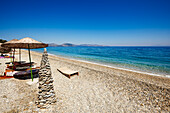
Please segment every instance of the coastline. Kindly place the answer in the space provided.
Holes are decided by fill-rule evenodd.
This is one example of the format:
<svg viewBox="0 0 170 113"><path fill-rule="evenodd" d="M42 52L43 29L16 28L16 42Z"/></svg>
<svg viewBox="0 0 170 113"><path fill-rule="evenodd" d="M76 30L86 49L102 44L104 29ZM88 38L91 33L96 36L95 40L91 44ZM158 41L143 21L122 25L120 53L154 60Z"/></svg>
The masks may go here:
<svg viewBox="0 0 170 113"><path fill-rule="evenodd" d="M170 111L169 105L170 83L170 78L158 76L154 76L120 69L99 65L92 63L84 62L72 59L65 58L52 55L49 54L48 58L50 63L52 74L54 80L53 84L57 99L56 105L51 106L51 108L43 110L36 108L35 102L37 98L36 96L38 92L38 82L34 83L31 83L31 79L26 80L10 79L0 80L1 89L0 96L0 107L1 105L0 111L5 112L13 111L26 112L109 112L107 113L114 112L166 112ZM79 76L75 75L70 78L70 79L64 75L60 73L57 69L62 67L66 67L72 70L76 70L79 72ZM33 62L36 62L36 66L40 66L42 55L42 53L31 51L31 57ZM22 50L22 60L29 62L28 54L28 50ZM17 61L18 56L16 56ZM19 98L14 98L16 96ZM37 81L37 79L34 80Z"/></svg>
<svg viewBox="0 0 170 113"><path fill-rule="evenodd" d="M73 99L75 103L84 99L87 101L86 99L92 96L92 97L89 104L93 103L93 102L96 97L101 99L102 97L106 98L100 103L97 101L96 105L99 107L101 105L108 106L107 109L114 110L121 109L119 108L113 107L121 104L122 108L129 109L129 111L127 112L133 111L133 106L136 110L139 109L142 113L142 110L146 112L147 110L155 112L160 110L161 111L166 111L166 110L170 111L168 99L170 95L170 78L165 77L161 76L156 76L150 75L143 73L138 73L133 71L125 70L120 69L106 66L94 64L94 63L83 62L78 60L60 57L53 55L49 55L50 65L51 63L51 69L54 70L53 73L54 81L59 82L60 78L58 78L62 76L57 70L57 68L65 67L70 68L70 69L79 71L80 76L72 76L75 78L71 78L70 83L68 83L67 79L66 81L59 83L65 85L67 86L65 87L69 87L72 88L68 90L77 90L75 91L70 91L70 94L67 93L69 92L61 87L61 89L66 91L60 91L65 93L65 95L70 95L68 98L72 97L71 100ZM79 91L80 94L80 98L83 98L77 100L76 96ZM95 92L99 92L100 90L104 90L98 94L92 93L91 90ZM112 100L106 104L104 103L103 102L108 99ZM42 53L32 52L32 54L41 55L42 55ZM94 106L90 108L92 109L96 109L101 110L101 108L97 108ZM73 102L68 99L67 103L71 103ZM79 90L77 85L81 85ZM57 84L60 84L58 83L54 85L55 88ZM75 97L71 94L76 94ZM56 90L59 88L57 86ZM74 80L76 81L74 84ZM103 110L101 111L105 111L107 110ZM69 105L72 106L72 104ZM127 106L129 107L124 107Z"/></svg>
<svg viewBox="0 0 170 113"><path fill-rule="evenodd" d="M86 60L78 59L70 57L60 55L56 55L51 53L47 53L50 55L63 58L69 59L82 62L87 63L93 64L96 65L103 66L115 69L119 69L122 70L136 73L149 75L153 76L157 76L170 78L170 75L169 74L157 73L150 72L134 69L124 67L120 67L105 63L99 62L95 62ZM35 51L33 52L41 53L43 52Z"/></svg>
<svg viewBox="0 0 170 113"><path fill-rule="evenodd" d="M131 69L119 67L109 65L102 63L104 64L100 63L94 62L83 60L72 58L61 56L60 56L53 54L49 53L49 55L59 57L73 60L82 62L87 63L93 64L96 65L103 66L115 69L119 69L122 70L136 73L149 75L154 76L158 76L170 78L170 75L160 74L158 74L146 72L142 71L144 72L137 70Z"/></svg>
<svg viewBox="0 0 170 113"><path fill-rule="evenodd" d="M77 62L81 64L84 63L86 65L90 64L88 65L98 66L94 69L99 69L100 72L100 69L98 68L103 68L110 69L111 71L113 70L118 72L116 73L120 73L116 75L118 75L123 76L121 75L126 74L126 76L132 78L132 79L141 80L144 82L148 82L154 84L160 85L164 84L164 86L166 86L170 87L169 85L170 81L170 75L164 75L156 74L145 72L140 71L136 70L129 69L125 68L123 68L112 66L107 65L99 63L92 62L88 61L82 60L71 58L66 57L58 56L54 54L48 53L49 55L50 59L51 57L52 56L58 59L71 61L72 62ZM32 52L41 55L39 54L43 54L41 52L33 51ZM121 72L123 74L120 74ZM48 52L48 50L46 51ZM159 80L160 79L162 80Z"/></svg>

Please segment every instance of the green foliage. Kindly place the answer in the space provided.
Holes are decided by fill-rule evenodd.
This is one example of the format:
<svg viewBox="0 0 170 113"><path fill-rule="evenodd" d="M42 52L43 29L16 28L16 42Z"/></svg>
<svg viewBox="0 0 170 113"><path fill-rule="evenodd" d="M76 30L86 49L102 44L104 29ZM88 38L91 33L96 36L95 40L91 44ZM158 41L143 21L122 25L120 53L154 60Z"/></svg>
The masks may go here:
<svg viewBox="0 0 170 113"><path fill-rule="evenodd" d="M0 39L0 43L4 43L8 41L6 40Z"/></svg>

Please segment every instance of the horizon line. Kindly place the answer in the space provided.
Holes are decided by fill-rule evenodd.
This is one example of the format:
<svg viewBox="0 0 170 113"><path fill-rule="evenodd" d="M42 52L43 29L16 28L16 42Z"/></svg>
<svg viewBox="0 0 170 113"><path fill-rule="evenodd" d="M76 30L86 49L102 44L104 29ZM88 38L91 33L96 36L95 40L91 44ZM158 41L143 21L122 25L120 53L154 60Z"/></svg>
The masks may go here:
<svg viewBox="0 0 170 113"><path fill-rule="evenodd" d="M72 44L75 46L86 46L90 45L88 46L99 47L170 47L170 45L104 45L100 44L102 45L98 44ZM58 45L62 45L67 43L63 43L61 44L57 44ZM55 44L57 43L46 43L49 44ZM71 44L73 43L68 43ZM54 45L53 47L55 47ZM66 47L67 47L67 46L66 45Z"/></svg>

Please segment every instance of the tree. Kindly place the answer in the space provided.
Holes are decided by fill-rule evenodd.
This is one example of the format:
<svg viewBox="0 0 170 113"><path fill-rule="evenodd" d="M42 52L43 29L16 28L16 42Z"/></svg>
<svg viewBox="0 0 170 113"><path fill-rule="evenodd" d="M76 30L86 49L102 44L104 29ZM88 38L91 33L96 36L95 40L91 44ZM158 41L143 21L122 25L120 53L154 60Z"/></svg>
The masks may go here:
<svg viewBox="0 0 170 113"><path fill-rule="evenodd" d="M0 39L0 43L4 43L8 41L6 40Z"/></svg>

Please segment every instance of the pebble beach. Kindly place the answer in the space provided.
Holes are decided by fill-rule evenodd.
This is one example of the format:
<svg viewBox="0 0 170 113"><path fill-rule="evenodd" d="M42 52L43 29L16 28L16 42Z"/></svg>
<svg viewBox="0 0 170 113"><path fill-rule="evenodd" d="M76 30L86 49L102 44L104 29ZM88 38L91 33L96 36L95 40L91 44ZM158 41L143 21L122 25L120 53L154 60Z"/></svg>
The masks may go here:
<svg viewBox="0 0 170 113"><path fill-rule="evenodd" d="M69 113L85 113L83 112L90 113L118 113L153 112L170 112L170 78L161 76L155 76L126 70L122 70L118 68L114 68L86 62L83 62L71 59L51 55L48 56L51 68L53 80L54 89L56 96L56 104L52 105L47 109L38 109L35 103L38 97L38 78L34 78L34 82L31 82L31 79L23 80L13 78L9 79L4 79L0 80L0 101L0 113L5 113L22 112L29 113L33 112L38 113L38 112L51 113L55 112L62 113L60 112ZM79 72L79 76L75 75L69 78L58 71L59 70L56 69L66 67L72 70L75 70ZM42 57L42 53L35 52L31 51L32 61L38 63L35 65L40 66L41 59ZM0 67L0 74L2 74L5 67L5 62L10 61L10 59L0 59L1 64ZM28 51L22 49L22 60L29 61L28 55ZM16 61L18 57L16 54Z"/></svg>

